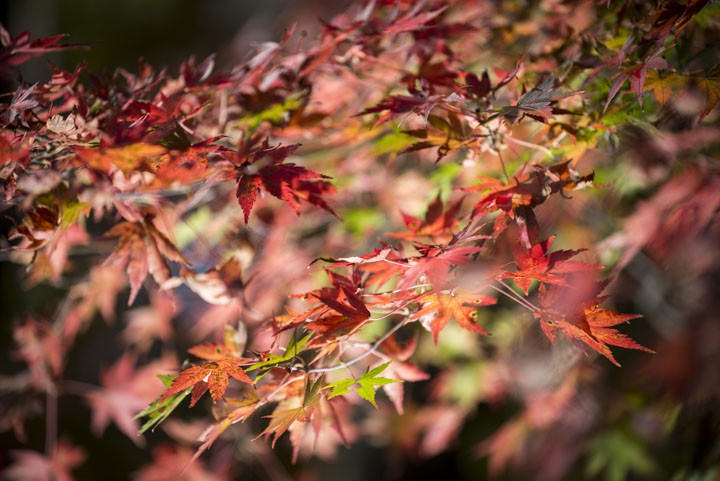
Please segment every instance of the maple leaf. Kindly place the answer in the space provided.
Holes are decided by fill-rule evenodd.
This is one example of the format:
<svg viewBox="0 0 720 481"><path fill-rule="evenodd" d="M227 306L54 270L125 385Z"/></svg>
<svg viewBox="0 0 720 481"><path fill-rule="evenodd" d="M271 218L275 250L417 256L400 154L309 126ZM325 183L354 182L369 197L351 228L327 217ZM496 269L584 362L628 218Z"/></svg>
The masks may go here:
<svg viewBox="0 0 720 481"><path fill-rule="evenodd" d="M320 376L316 381L306 380L305 388L305 392L300 406L292 407L287 407L291 400L280 403L275 410L270 416L265 416L271 419L269 424L259 436L274 434L272 445L274 447L277 440L284 433L294 424L298 422L308 422L317 408L322 396L324 377Z"/></svg>
<svg viewBox="0 0 720 481"><path fill-rule="evenodd" d="M86 48L84 47L58 43L67 35L56 35L32 40L29 33L25 31L14 37L0 23L0 78L10 76L12 72L12 68L16 68L34 58L48 53L57 52L69 49Z"/></svg>
<svg viewBox="0 0 720 481"><path fill-rule="evenodd" d="M158 402L162 402L175 395L192 389L190 407L194 406L209 389L213 403L223 398L229 384L230 377L254 387L253 382L239 365L248 361L240 357L240 349L244 349L244 343L239 343L233 329L226 329L226 335L223 344L215 342L208 342L189 348L188 352L200 358L211 362L197 366L193 366L179 373L173 380L169 389L159 398Z"/></svg>
<svg viewBox="0 0 720 481"><path fill-rule="evenodd" d="M690 0L682 3L671 2L664 4L660 4L659 7L649 19L649 24L653 28L643 36L646 39L653 39L657 44L661 44L674 28L676 36L688 24L690 20L708 4L710 0Z"/></svg>
<svg viewBox="0 0 720 481"><path fill-rule="evenodd" d="M144 171L153 172L161 156L166 153L166 149L161 146L140 142L124 146L96 149L80 147L76 147L75 151L78 157L76 163L81 166L86 166L104 172L109 173L113 168L117 168L127 176L137 171Z"/></svg>
<svg viewBox="0 0 720 481"><path fill-rule="evenodd" d="M253 413L260 404L260 399L255 391L247 390L244 397L240 399L225 399L227 406L231 411L224 415L224 417L212 425L204 431L198 440L203 442L197 449L190 462L191 463L198 459L201 454L212 446L212 445L220 436L224 432L231 426L237 422L244 421Z"/></svg>
<svg viewBox="0 0 720 481"><path fill-rule="evenodd" d="M332 310L324 312L313 321L307 324L306 328L326 338L351 333L361 326L371 315L364 302L346 286L339 285L339 287L322 289L318 292L310 294Z"/></svg>
<svg viewBox="0 0 720 481"><path fill-rule="evenodd" d="M288 309L288 315L277 317L275 323L278 332L302 325L307 329L321 336L317 339L312 344L327 342L329 339L348 334L355 331L364 324L366 320L370 318L370 312L365 303L358 294L356 286L360 284L359 272L355 272L351 278L345 277L332 272L328 267L325 271L334 287L327 287L292 296L306 301L317 300L322 304L311 308L300 314Z"/></svg>
<svg viewBox="0 0 720 481"><path fill-rule="evenodd" d="M529 250L522 247L520 243L516 244L515 255L516 272L503 271L498 274L502 278L512 278L527 296L532 280L535 280L546 283L564 285L568 282L558 274L562 274L592 269L598 269L604 267L600 265L592 265L577 261L568 260L585 250L566 250L549 253L550 246L554 238L552 236L546 240L534 245Z"/></svg>
<svg viewBox="0 0 720 481"><path fill-rule="evenodd" d="M695 79L700 89L705 95L706 99L705 106L701 114L701 118L704 118L717 106L720 101L720 67L716 66L709 74Z"/></svg>
<svg viewBox="0 0 720 481"><path fill-rule="evenodd" d="M432 332L435 343L437 343L439 334L445 327L451 319L455 320L460 326L472 332L480 334L489 334L476 322L477 312L477 307L491 305L496 303L496 299L487 295L467 293L463 293L456 291L444 291L437 293L429 293L418 299L422 304L421 308L410 317L414 320L418 320Z"/></svg>
<svg viewBox="0 0 720 481"><path fill-rule="evenodd" d="M438 104L443 97L440 95L434 95L429 98L403 95L393 95L383 100L375 106L366 108L355 116L361 116L373 113L379 113L384 112L376 121L373 126L374 128L395 116L399 114L414 112L427 117L432 109Z"/></svg>
<svg viewBox="0 0 720 481"><path fill-rule="evenodd" d="M620 366L613 356L609 346L614 346L654 353L654 351L639 344L613 327L643 316L630 314L622 314L601 308L600 304L603 299L596 296L584 301L580 298L568 300L568 293L554 286L547 290L542 284L539 291L539 299L542 309L533 314L539 320L541 328L550 341L554 343L556 332L563 332L568 339L577 344L584 344L610 360L613 364ZM601 291L604 287L604 283L594 289Z"/></svg>
<svg viewBox="0 0 720 481"><path fill-rule="evenodd" d="M491 85L489 76L487 70L484 70L481 78L478 78L476 74L472 73L465 74L465 79L468 90L475 99L482 99L487 97L491 90Z"/></svg>
<svg viewBox="0 0 720 481"><path fill-rule="evenodd" d="M411 338L401 345L398 341L396 335L393 335L382 343L380 350L383 354L389 357L393 360L387 369L386 374L392 379L415 382L429 379L429 375L421 370L417 365L408 361L415 350L419 337L417 330ZM384 390L392 402L397 412L401 415L404 413L403 402L404 397L403 384L399 383L393 383L382 386Z"/></svg>
<svg viewBox="0 0 720 481"><path fill-rule="evenodd" d="M453 204L445 211L439 193L436 199L429 205L424 219L422 219L402 213L403 220L409 231L397 233L388 233L389 236L406 240L413 240L420 237L428 237L444 239L452 237L452 228L459 223L457 217L462 205L462 199Z"/></svg>
<svg viewBox="0 0 720 481"><path fill-rule="evenodd" d="M256 140L250 139L246 145L238 151L236 158L239 162L237 166L238 172L236 180L237 184L236 196L244 214L244 218L246 223L260 191L263 190L284 201L298 214L300 213L300 201L303 200L336 215L321 196L335 193L335 187L327 181L330 177L291 163L284 163L285 159L297 150L300 144L285 146L278 145L271 147L266 138L259 147ZM269 158L270 164L257 169L254 164L264 158Z"/></svg>
<svg viewBox="0 0 720 481"><path fill-rule="evenodd" d="M402 257L400 253L394 250L390 250L382 259L375 262L364 262L358 267L362 271L368 273L368 277L366 283L367 286L373 286L380 288L407 270L409 266L408 261Z"/></svg>
<svg viewBox="0 0 720 481"><path fill-rule="evenodd" d="M26 165L27 160L30 152L30 146L26 140L19 139L10 131L3 129L0 132L0 180L8 182L4 187L6 191L5 194L6 200L9 200L13 191L9 190L10 170L14 164Z"/></svg>
<svg viewBox="0 0 720 481"><path fill-rule="evenodd" d="M209 172L208 167L208 155L224 151L223 147L212 143L220 138L214 137L201 142L186 146L181 151L171 150L159 158L153 166L155 177L148 188L152 190L164 188L176 185L186 185L196 181L207 179Z"/></svg>
<svg viewBox="0 0 720 481"><path fill-rule="evenodd" d="M165 260L166 259L188 266L188 262L169 239L154 226L151 218L147 217L144 222L121 222L105 233L105 237L119 237L119 245L111 255L105 261L106 265L113 265L126 269L130 283L131 289L128 305L132 305L148 272L158 284L162 285L172 277Z"/></svg>
<svg viewBox="0 0 720 481"><path fill-rule="evenodd" d="M285 349L282 355L269 354L263 355L262 360L247 367L246 372L256 370L260 370L260 374L256 378L256 383L265 374L273 368L291 364L306 348L313 335L308 334L300 338L292 337Z"/></svg>
<svg viewBox="0 0 720 481"><path fill-rule="evenodd" d="M329 389L328 400L338 396L350 393L350 388L357 384L354 390L360 397L368 401L377 409L378 407L375 400L376 394L376 386L381 386L389 384L401 382L402 381L377 376L390 365L391 361L389 361L371 370L367 370L362 376L356 379L347 379L327 384L323 389L325 390Z"/></svg>
<svg viewBox="0 0 720 481"><path fill-rule="evenodd" d="M451 269L466 264L471 261L471 256L483 251L483 248L471 246L459 246L451 244L442 248L431 246L415 246L420 251L421 255L410 268L406 269L401 278L398 284L398 289L407 289L416 284L423 275L427 276L427 280L435 286L442 286L446 281Z"/></svg>
<svg viewBox="0 0 720 481"><path fill-rule="evenodd" d="M74 285L68 296L76 302L63 319L63 335L66 340L70 340L93 319L95 313L99 312L104 319L109 322L115 319L115 310L117 295L127 285L124 274L113 268L97 265L90 270L88 280Z"/></svg>
<svg viewBox="0 0 720 481"><path fill-rule="evenodd" d="M61 439L53 451L49 456L34 451L24 450L11 451L14 462L10 467L3 471L3 477L11 481L73 481L72 470L82 464L86 457L83 450L70 444L66 439Z"/></svg>
<svg viewBox="0 0 720 481"><path fill-rule="evenodd" d="M655 98L660 105L665 105L669 101L676 96L678 92L684 88L687 82L687 78L685 76L675 73L661 76L657 70L652 70L647 72L646 80L643 87L643 91L652 91Z"/></svg>
<svg viewBox="0 0 720 481"><path fill-rule="evenodd" d="M587 185L592 185L595 174L581 175L570 166L570 162L566 161L546 167L539 165L523 166L521 170L513 176L512 182L506 184L502 180L486 177L480 177L481 182L474 186L463 188L464 191L473 192L486 192L485 196L478 200L474 207L473 216L482 215L498 210L509 212L520 206L534 207L542 203L553 193L583 188Z"/></svg>
<svg viewBox="0 0 720 481"><path fill-rule="evenodd" d="M382 31L386 33L391 33L412 32L426 28L427 24L433 21L447 9L447 5L435 10L422 12L420 9L413 9L401 17L390 22L382 27Z"/></svg>
<svg viewBox="0 0 720 481"><path fill-rule="evenodd" d="M134 366L134 360L131 355L125 354L111 367L102 371L101 376L102 389L94 391L88 394L87 399L92 409L92 417L91 428L96 436L101 436L107 426L111 421L129 438L137 445L143 445L143 439L136 434L139 429L136 413L162 392L155 384L148 382L158 370L170 367L168 362L164 361L153 363L136 370Z"/></svg>
<svg viewBox="0 0 720 481"><path fill-rule="evenodd" d="M539 229L535 215L532 208L543 203L551 195L558 192L565 197L565 191L581 189L589 185L593 185L594 173L582 176L570 166L570 160L546 167L534 164L528 169L525 164L508 184L498 179L481 176L481 184L461 189L470 192L484 192L484 196L479 199L474 206L472 217L474 218L500 210L505 214L497 217L493 234L497 235L507 226L508 219L513 219L520 228L520 238L524 246L529 249L536 243Z"/></svg>
<svg viewBox="0 0 720 481"><path fill-rule="evenodd" d="M153 449L151 462L141 467L133 476L134 481L219 481L227 481L228 477L220 474L216 470L218 466L208 467L200 460L195 460L192 450L177 445L163 444ZM229 469L221 464L222 469Z"/></svg>
<svg viewBox="0 0 720 481"><path fill-rule="evenodd" d="M670 67L666 60L657 56L662 52L659 49L642 62L624 70L616 76L614 81L610 88L603 112L605 112L614 98L628 79L630 80L631 91L635 94L640 105L642 106L642 96L647 75L648 69L661 70L668 70Z"/></svg>
<svg viewBox="0 0 720 481"><path fill-rule="evenodd" d="M39 105L39 102L33 96L37 85L33 85L26 88L20 87L16 90L11 100L9 105L4 104L0 104L2 108L2 113L0 116L0 123L7 125L12 123L16 118L21 117L21 118L26 111L30 111Z"/></svg>
<svg viewBox="0 0 720 481"><path fill-rule="evenodd" d="M521 96L516 105L503 107L500 111L501 115L509 122L514 123L522 119L523 116L528 116L538 121L545 123L547 118L553 118L553 114L560 114L571 113L550 105L561 99L582 94L580 91L575 91L555 90L553 87L555 80L554 76L549 76L539 84L528 92Z"/></svg>
<svg viewBox="0 0 720 481"><path fill-rule="evenodd" d="M246 282L242 278L242 266L240 262L237 258L233 257L221 265L214 268L207 272L198 274L188 270L181 270L181 276L188 287L196 293L205 301L211 304L225 305L230 303L239 296L246 286Z"/></svg>
<svg viewBox="0 0 720 481"><path fill-rule="evenodd" d="M716 177L711 176L703 169L688 169L680 175L673 177L651 198L637 206L636 211L624 220L625 227L624 252L618 262L618 268L624 268L643 248L647 248L651 255L664 258L672 252L691 244L691 239L698 237L703 230L713 225L717 210L720 206L720 180Z"/></svg>
<svg viewBox="0 0 720 481"><path fill-rule="evenodd" d="M16 355L30 367L29 383L38 389L42 389L51 383L53 378L57 377L62 370L64 359L64 350L61 335L46 322L37 321L31 318L14 326L13 337L18 347Z"/></svg>
<svg viewBox="0 0 720 481"><path fill-rule="evenodd" d="M400 151L398 155L437 147L437 155L435 161L437 163L448 155L473 142L473 139L467 133L462 120L455 113L448 113L446 118L435 115L431 115L426 111L426 123L425 128L402 131L405 134L419 139L419 141Z"/></svg>
<svg viewBox="0 0 720 481"><path fill-rule="evenodd" d="M160 399L161 401L173 395L184 391L192 387L191 400L191 406L195 405L205 392L209 391L214 402L220 400L224 395L227 389L230 377L253 386L253 382L239 365L248 361L240 357L244 348L244 341L238 340L237 331L228 328L224 337L224 343L208 342L188 348L188 352L209 362L199 366L193 366L181 372L174 380L170 388Z"/></svg>
<svg viewBox="0 0 720 481"><path fill-rule="evenodd" d="M147 352L156 340L167 342L173 335L172 320L178 306L173 302L173 298L162 292L157 292L150 295L150 306L133 309L125 313L126 327L122 333L122 337L127 346L131 346L139 352ZM113 302L115 294L113 293Z"/></svg>
<svg viewBox="0 0 720 481"><path fill-rule="evenodd" d="M198 366L193 366L181 372L173 381L171 386L160 399L161 401L168 398L189 388L193 387L191 406L195 404L203 394L209 390L213 401L216 402L223 397L227 389L230 377L253 386L253 382L239 366L239 360L235 359L222 359L222 360L211 362Z"/></svg>

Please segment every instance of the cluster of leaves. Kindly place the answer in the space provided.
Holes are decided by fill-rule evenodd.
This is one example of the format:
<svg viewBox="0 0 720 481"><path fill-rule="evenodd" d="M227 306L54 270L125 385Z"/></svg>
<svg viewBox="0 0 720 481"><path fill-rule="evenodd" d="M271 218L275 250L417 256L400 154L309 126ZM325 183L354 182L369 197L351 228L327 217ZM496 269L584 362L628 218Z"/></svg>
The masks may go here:
<svg viewBox="0 0 720 481"><path fill-rule="evenodd" d="M404 409L403 382L429 378L413 356L426 330L437 346L458 327L483 338L512 305L530 311L530 316L511 310L515 325L531 319L552 343L563 336L587 355L594 351L619 366L611 346L652 352L618 329L636 316L605 308L608 281L600 279L599 250L552 250L553 210L561 212L596 185L592 166L606 166L597 157L633 115L639 118L627 133L652 139L651 131L667 132L652 144L663 155L644 171L668 175L676 159L690 150L714 145L720 83L711 71L696 71L683 54L694 42L686 28L708 2L614 2L610 5L582 4L572 16L567 5L544 1L538 13L554 22L531 21L529 33L497 19L520 15L510 7L458 0L421 2L371 1L324 23L318 42L291 48L292 28L279 43L264 43L253 57L227 72L215 72L213 58L183 63L178 77L141 63L136 74L121 69L107 77L55 69L49 83L21 84L0 108L0 186L4 208L17 222L3 246L28 267L28 286L44 283L59 286L79 271L68 260L82 248L90 248L92 265L66 294L51 321L30 318L15 329L19 357L30 369L12 388L22 396L72 394L75 385L64 379L63 360L98 312L108 321L115 316L115 301L129 283L128 306L140 298L144 287L151 306L131 310L123 337L128 353L102 376L103 387L82 391L93 409L93 427L99 434L112 420L125 434L143 433L162 424L188 395L192 407L209 391L216 420L202 433L193 461L232 426L264 415L266 405L274 405L260 434L276 440L289 431L295 459L312 436L329 446L354 440L353 407L360 397L377 408L376 389L381 387L400 414ZM569 355L557 374L522 394L523 411L479 448L491 454L490 468L497 470L521 455L531 432L555 429L567 407L589 383L581 361ZM192 321L187 352L200 360L168 373L154 363L135 370L135 359L175 336L171 323L184 306L199 302L204 309L186 309ZM691 161L680 175L695 176L707 198L699 203L693 230L712 226L719 205L717 165ZM14 38L3 29L1 58L11 67L58 48L59 37L31 41L26 33ZM499 354L482 380L497 386L471 402L509 395L510 381L500 373L511 363ZM471 410L463 406L420 425L427 433L449 418L440 438L451 439ZM376 199L366 207L380 215L379 228L336 227L359 211L368 196ZM654 233L626 237L618 270L654 240ZM32 414L29 404L5 410L3 423L21 433L24 419ZM57 468L48 457L47 468L59 476L81 461L76 454ZM421 178L436 176L436 185L400 187L419 172ZM539 44L521 48L523 37L542 36ZM433 455L446 443L437 440L422 451ZM151 372L162 374L164 384L144 379ZM22 470L24 452L10 472ZM431 201L424 216L416 206ZM654 126L642 120L658 113ZM377 229L388 235L376 242ZM573 22L586 23L581 34ZM561 471L574 460L568 454ZM166 370L176 367L165 357Z"/></svg>

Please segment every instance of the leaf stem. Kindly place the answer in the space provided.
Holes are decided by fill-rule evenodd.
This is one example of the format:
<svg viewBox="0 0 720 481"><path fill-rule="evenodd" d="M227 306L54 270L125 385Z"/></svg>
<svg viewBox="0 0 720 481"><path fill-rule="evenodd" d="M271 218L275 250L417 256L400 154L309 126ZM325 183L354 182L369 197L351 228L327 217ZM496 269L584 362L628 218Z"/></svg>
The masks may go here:
<svg viewBox="0 0 720 481"><path fill-rule="evenodd" d="M406 324L404 321L397 324L370 346L368 350L356 357L346 362L342 362L338 365L329 367L311 369L307 371L308 374L323 373L331 372L350 367L351 366L359 362L370 355L376 352L383 343L402 327Z"/></svg>
<svg viewBox="0 0 720 481"><path fill-rule="evenodd" d="M489 287L494 290L504 295L532 312L536 312L540 310L538 308L524 298L520 296L509 286L502 280L497 281L504 286L509 292L505 291L505 290L490 284Z"/></svg>

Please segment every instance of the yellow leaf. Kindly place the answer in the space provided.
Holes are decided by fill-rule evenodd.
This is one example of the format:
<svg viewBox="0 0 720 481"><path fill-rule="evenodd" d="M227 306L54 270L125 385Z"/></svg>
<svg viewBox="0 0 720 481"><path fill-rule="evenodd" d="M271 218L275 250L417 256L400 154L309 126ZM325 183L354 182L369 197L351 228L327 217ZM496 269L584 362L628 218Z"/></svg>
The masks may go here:
<svg viewBox="0 0 720 481"><path fill-rule="evenodd" d="M166 151L162 146L154 145L141 142L125 146L103 149L78 149L78 155L80 160L88 166L95 169L108 172L113 165L121 170L126 175L138 170L153 171L152 165L157 158L163 155Z"/></svg>
<svg viewBox="0 0 720 481"><path fill-rule="evenodd" d="M644 86L644 91L652 91L654 96L660 105L664 105L686 85L688 79L680 74L674 73L666 74L661 76L659 72L655 70L648 70L646 80Z"/></svg>

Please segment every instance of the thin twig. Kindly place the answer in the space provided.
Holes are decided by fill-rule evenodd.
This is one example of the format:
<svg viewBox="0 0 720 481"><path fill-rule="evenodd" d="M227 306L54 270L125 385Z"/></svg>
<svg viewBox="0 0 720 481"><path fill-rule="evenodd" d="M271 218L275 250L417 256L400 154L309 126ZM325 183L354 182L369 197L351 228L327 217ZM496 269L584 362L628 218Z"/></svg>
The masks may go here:
<svg viewBox="0 0 720 481"><path fill-rule="evenodd" d="M548 149L540 145L528 142L518 139L511 137L513 136L506 136L506 140L522 146L537 150L545 154L550 158L554 158L553 153Z"/></svg>
<svg viewBox="0 0 720 481"><path fill-rule="evenodd" d="M402 306L394 309L383 315L379 317L372 317L368 318L368 321L376 321L384 319L392 315L402 312L406 315L410 313L406 311L407 304L406 304Z"/></svg>
<svg viewBox="0 0 720 481"><path fill-rule="evenodd" d="M351 366L359 362L370 355L376 352L379 347L405 324L404 320L394 326L384 335L374 343L370 347L368 350L356 357L346 362L342 362L338 365L329 367L311 369L307 371L308 374L323 373L331 372L350 367Z"/></svg>
<svg viewBox="0 0 720 481"><path fill-rule="evenodd" d="M494 290L506 296L532 312L537 312L539 309L510 289L511 293L509 293L502 289L491 284L489 287Z"/></svg>
<svg viewBox="0 0 720 481"><path fill-rule="evenodd" d="M381 295L392 294L411 290L416 289L428 287L432 287L432 285L426 283L424 284L418 284L407 288L397 289L389 291L370 293L362 294L359 296L364 297L368 297Z"/></svg>
<svg viewBox="0 0 720 481"><path fill-rule="evenodd" d="M299 380L305 379L306 374L299 376L295 377L291 377L288 373L285 377L283 382L273 391L258 402L258 407L271 402L272 398L277 394L283 389L289 385Z"/></svg>
<svg viewBox="0 0 720 481"><path fill-rule="evenodd" d="M502 155L499 149L495 149L497 153L499 159L505 176L507 181L510 182L510 177L508 174ZM493 139L493 144L495 143Z"/></svg>

